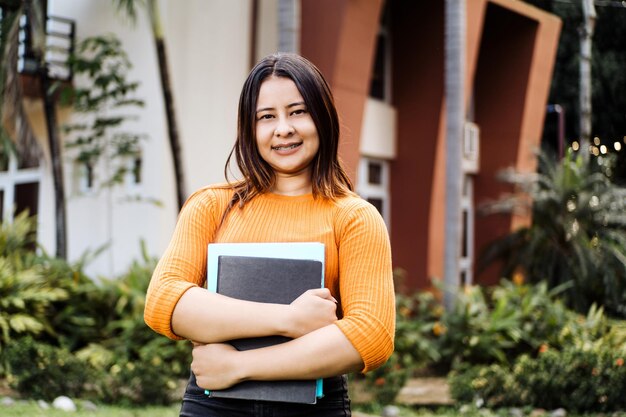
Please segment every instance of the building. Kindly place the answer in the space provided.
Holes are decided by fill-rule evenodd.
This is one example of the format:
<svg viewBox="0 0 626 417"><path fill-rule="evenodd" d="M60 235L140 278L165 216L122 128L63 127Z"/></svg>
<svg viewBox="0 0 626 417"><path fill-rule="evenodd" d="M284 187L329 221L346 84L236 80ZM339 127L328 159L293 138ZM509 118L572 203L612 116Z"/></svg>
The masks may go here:
<svg viewBox="0 0 626 417"><path fill-rule="evenodd" d="M444 1L419 2L403 0L188 0L184 3L165 0L160 2L186 170L188 191L223 179L223 165L235 137L236 108L240 88L254 61L278 49L298 51L318 65L332 86L343 125L341 153L362 196L378 207L389 226L395 267L405 270L408 288L426 288L433 277L443 277L445 178L444 27ZM519 0L467 0L467 70L465 75L468 113L464 141L464 238L461 265L463 282L494 282L494 271L475 277L473 258L488 241L530 220L519 217L481 218L474 210L484 200L497 198L505 188L495 180L496 171L511 166L527 172L535 168L533 152L539 144L560 28L559 19ZM108 249L91 263L87 272L109 276L122 272L131 260L139 257L139 240L144 239L150 254L158 255L164 250L174 226L177 210L156 57L147 20L141 17L135 27L126 24L109 2L98 0L49 0L48 14L75 20L77 38L110 32L118 34L135 67L130 76L142 81L139 95L147 101L137 128L149 135L141 150L141 179L113 189L81 189L83 171L67 160L69 258L76 259L86 251L108 244ZM39 168L29 168L30 198L39 216L39 240L51 251L55 245L49 157L43 157ZM25 105L45 156L47 151L40 98L30 97ZM129 193L160 201L162 205L125 201ZM16 178L23 173L16 169L0 173L0 187L8 187L7 177Z"/></svg>

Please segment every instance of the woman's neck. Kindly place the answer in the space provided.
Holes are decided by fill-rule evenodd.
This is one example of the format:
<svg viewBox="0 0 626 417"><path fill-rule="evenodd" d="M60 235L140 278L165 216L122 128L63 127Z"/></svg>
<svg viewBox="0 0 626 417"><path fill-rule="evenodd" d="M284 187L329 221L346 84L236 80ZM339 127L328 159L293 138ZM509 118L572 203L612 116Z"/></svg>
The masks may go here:
<svg viewBox="0 0 626 417"><path fill-rule="evenodd" d="M276 174L275 182L270 191L275 194L293 196L308 194L312 193L312 184L310 178L310 174L302 175L302 172L294 175L282 174Z"/></svg>

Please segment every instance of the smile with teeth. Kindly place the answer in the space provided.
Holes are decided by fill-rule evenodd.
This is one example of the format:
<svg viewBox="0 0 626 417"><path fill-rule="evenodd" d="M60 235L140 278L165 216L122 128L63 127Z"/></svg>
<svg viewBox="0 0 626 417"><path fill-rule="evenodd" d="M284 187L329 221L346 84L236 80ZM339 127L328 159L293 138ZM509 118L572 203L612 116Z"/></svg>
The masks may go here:
<svg viewBox="0 0 626 417"><path fill-rule="evenodd" d="M281 151L285 150L289 150L294 149L302 145L302 143L296 143L292 144L286 145L273 146L271 147L273 151L274 150Z"/></svg>

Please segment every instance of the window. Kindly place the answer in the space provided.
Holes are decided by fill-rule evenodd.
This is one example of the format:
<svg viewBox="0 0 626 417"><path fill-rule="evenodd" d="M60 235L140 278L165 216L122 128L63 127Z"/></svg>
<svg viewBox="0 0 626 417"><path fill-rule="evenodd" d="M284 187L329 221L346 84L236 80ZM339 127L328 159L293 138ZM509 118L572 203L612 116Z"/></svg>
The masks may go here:
<svg viewBox="0 0 626 417"><path fill-rule="evenodd" d="M28 211L31 216L39 214L38 213L39 182L27 182L29 183L16 184L15 187L14 197L15 213L18 214L24 211Z"/></svg>
<svg viewBox="0 0 626 417"><path fill-rule="evenodd" d="M143 158L141 152L137 151L135 154L127 158L125 162L125 168L126 170L125 179L124 179L126 188L132 191L137 191L138 187L140 187L143 181Z"/></svg>
<svg viewBox="0 0 626 417"><path fill-rule="evenodd" d="M142 160L141 155L138 155L133 158L132 163L131 173L132 175L132 183L136 185L136 184L140 184L142 181Z"/></svg>
<svg viewBox="0 0 626 417"><path fill-rule="evenodd" d="M391 102L391 64L392 60L390 20L390 1L386 1L383 9L379 31L377 39L375 54L369 96L389 103Z"/></svg>
<svg viewBox="0 0 626 417"><path fill-rule="evenodd" d="M80 161L76 161L74 165L74 192L78 194L89 194L94 192L96 184L95 183L96 181L95 168L92 163L84 162Z"/></svg>
<svg viewBox="0 0 626 417"><path fill-rule="evenodd" d="M387 160L362 156L359 167L357 190L361 197L368 201L380 212L388 227L390 226L389 163Z"/></svg>
<svg viewBox="0 0 626 417"><path fill-rule="evenodd" d="M2 220L11 222L15 215L23 211L28 210L31 216L39 213L39 186L42 175L42 171L39 167L23 169L19 169L17 158L11 153L7 158L5 153L0 152L0 160L6 159L8 163L0 171L0 213Z"/></svg>
<svg viewBox="0 0 626 417"><path fill-rule="evenodd" d="M463 179L463 183L461 203L461 222L462 220L461 249L459 265L461 277L461 285L471 285L473 282L473 268L474 246L474 229L473 176L465 174Z"/></svg>

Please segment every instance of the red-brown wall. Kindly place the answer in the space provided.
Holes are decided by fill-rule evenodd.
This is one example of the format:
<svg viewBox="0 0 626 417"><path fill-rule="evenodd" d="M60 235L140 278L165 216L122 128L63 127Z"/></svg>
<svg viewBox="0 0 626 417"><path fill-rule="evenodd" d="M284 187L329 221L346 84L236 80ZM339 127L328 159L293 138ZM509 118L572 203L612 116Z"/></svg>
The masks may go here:
<svg viewBox="0 0 626 417"><path fill-rule="evenodd" d="M436 197L435 179L436 159L444 89L443 24L443 2L410 2L401 1L392 3L391 11L393 47L393 85L392 102L397 110L397 157L391 164L391 194L392 242L394 265L406 270L406 285L410 287L425 286L429 275L429 251L434 240L441 238L430 234L430 222L434 215L432 201Z"/></svg>
<svg viewBox="0 0 626 417"><path fill-rule="evenodd" d="M368 96L375 46L383 0L302 0L301 53L319 67L331 85L340 117L342 132L340 146L340 154L345 163L352 179L356 182L356 173L360 156L359 147L360 133L365 102Z"/></svg>
<svg viewBox="0 0 626 417"><path fill-rule="evenodd" d="M397 157L391 162L391 234L394 266L405 270L408 288L428 288L431 278L443 276L445 176L444 28L444 2L426 2L389 0L390 4L393 47L393 104L397 111ZM468 5L466 91L469 103L474 102L475 120L481 130L480 172L475 178L475 204L498 197L505 188L494 179L497 170L510 166L526 171L534 169L533 151L539 144L561 22L555 17L517 0L469 0ZM359 138L365 101L368 93L376 37L383 0L302 0L302 54L318 65L331 84L343 122L340 152L354 179L359 157ZM476 218L475 239L477 254L487 242L529 221L528 217ZM496 270L479 275L480 282L492 282L498 278Z"/></svg>

